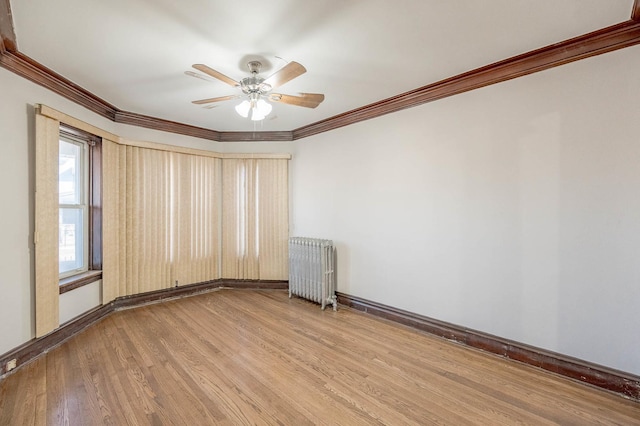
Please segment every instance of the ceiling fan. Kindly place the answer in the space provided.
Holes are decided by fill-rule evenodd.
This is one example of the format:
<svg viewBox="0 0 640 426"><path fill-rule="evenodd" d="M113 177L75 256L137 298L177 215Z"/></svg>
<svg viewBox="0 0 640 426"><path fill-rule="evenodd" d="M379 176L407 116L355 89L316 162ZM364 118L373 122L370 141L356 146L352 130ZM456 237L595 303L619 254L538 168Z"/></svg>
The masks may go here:
<svg viewBox="0 0 640 426"><path fill-rule="evenodd" d="M255 121L263 120L272 110L272 106L265 100L309 108L316 108L324 99L324 94L308 93L301 93L297 96L270 92L274 89L305 73L306 69L300 64L293 61L288 63L266 79L259 76L262 65L259 61L250 61L247 65L251 75L242 79L239 82L203 64L194 64L193 68L233 87L241 88L242 94L224 96L193 101L196 105L206 105L234 99L246 98L235 108L239 115L250 118ZM188 70L185 74L203 79L202 75Z"/></svg>

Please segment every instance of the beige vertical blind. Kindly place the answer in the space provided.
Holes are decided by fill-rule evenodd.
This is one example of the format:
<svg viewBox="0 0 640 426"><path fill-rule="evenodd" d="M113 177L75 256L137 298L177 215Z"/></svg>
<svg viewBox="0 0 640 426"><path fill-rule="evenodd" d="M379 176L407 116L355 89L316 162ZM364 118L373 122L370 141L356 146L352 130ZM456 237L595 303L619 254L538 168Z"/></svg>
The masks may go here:
<svg viewBox="0 0 640 426"><path fill-rule="evenodd" d="M218 173L221 159L176 153L172 153L173 189L172 205L173 231L172 236L174 240L172 247L173 261L175 272L174 280L180 285L209 281L220 278L219 257L219 212L220 194Z"/></svg>
<svg viewBox="0 0 640 426"><path fill-rule="evenodd" d="M35 184L35 234L34 238L35 248L35 305L36 337L42 336L50 332L59 326L59 284L58 201L58 185L59 121L40 115L36 115Z"/></svg>
<svg viewBox="0 0 640 426"><path fill-rule="evenodd" d="M162 289L174 286L208 281L220 278L219 257L219 222L220 188L218 177L221 159L103 142L105 168L104 189L104 216L103 304L117 297Z"/></svg>
<svg viewBox="0 0 640 426"><path fill-rule="evenodd" d="M223 188L223 207L222 230L223 234L222 251L222 270L223 278L244 279L259 279L258 245L256 229L257 218L256 213L255 190L256 160L250 159L228 159L223 162L222 184Z"/></svg>
<svg viewBox="0 0 640 426"><path fill-rule="evenodd" d="M128 141L43 105L38 105L36 117L36 213L35 222L36 290L36 334L41 337L59 326L58 233L58 172L59 126L63 122L103 138L103 303L108 303L118 297L221 278L287 280L288 196L288 154L223 154L151 143Z"/></svg>
<svg viewBox="0 0 640 426"><path fill-rule="evenodd" d="M125 238L126 256L124 256L125 274L125 287L126 295L141 293L170 287L172 282L171 247L171 154L167 152L126 146L125 150L126 154L126 194L123 198L126 206L122 211L125 215L120 222L126 224Z"/></svg>
<svg viewBox="0 0 640 426"><path fill-rule="evenodd" d="M288 161L275 159L258 159L256 182L257 192L256 196L257 204L258 232L259 268L260 272L259 278L263 280L288 280L288 238L289 234L288 221Z"/></svg>
<svg viewBox="0 0 640 426"><path fill-rule="evenodd" d="M120 208L120 147L117 143L103 138L102 144L103 160L103 175L102 179L103 189L103 209L102 213L103 227L103 268L102 291L102 303L106 304L122 294L119 287L120 277L120 240L119 235L120 222L119 218Z"/></svg>
<svg viewBox="0 0 640 426"><path fill-rule="evenodd" d="M288 199L288 161L281 159L224 159L222 176L223 196L222 204L223 208L222 227L223 231L222 274L224 278L280 280L287 279Z"/></svg>

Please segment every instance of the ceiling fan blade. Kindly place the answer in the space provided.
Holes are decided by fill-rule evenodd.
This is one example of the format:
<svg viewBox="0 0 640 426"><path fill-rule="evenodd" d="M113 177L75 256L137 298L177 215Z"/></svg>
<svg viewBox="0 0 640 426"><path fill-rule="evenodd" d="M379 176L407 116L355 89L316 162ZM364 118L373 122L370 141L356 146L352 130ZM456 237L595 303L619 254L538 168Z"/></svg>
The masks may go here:
<svg viewBox="0 0 640 426"><path fill-rule="evenodd" d="M233 87L239 86L239 82L238 82L227 76L203 64L194 64L192 67L202 72L223 82Z"/></svg>
<svg viewBox="0 0 640 426"><path fill-rule="evenodd" d="M305 73L306 71L305 67L298 63L294 61L288 63L282 68L273 74L264 81L264 83L269 84L272 88L276 88L297 77Z"/></svg>
<svg viewBox="0 0 640 426"><path fill-rule="evenodd" d="M242 95L227 95L229 96L225 96L213 98L204 99L200 100L192 101L193 104L201 105L206 104L234 99L238 98Z"/></svg>
<svg viewBox="0 0 640 426"><path fill-rule="evenodd" d="M325 97L323 94L307 93L300 93L300 96L287 95L283 94L273 93L269 95L269 99L274 102L278 102L287 104L309 108L315 108L323 101Z"/></svg>
<svg viewBox="0 0 640 426"><path fill-rule="evenodd" d="M206 81L210 82L214 82L214 79L213 79L208 76L197 73L190 71L185 71L185 74L189 76L193 77Z"/></svg>

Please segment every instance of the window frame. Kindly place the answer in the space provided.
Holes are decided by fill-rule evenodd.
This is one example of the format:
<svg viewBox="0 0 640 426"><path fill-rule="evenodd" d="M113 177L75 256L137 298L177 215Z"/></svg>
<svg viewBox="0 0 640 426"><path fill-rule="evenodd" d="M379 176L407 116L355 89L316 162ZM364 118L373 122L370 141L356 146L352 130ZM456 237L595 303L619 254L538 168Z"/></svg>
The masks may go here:
<svg viewBox="0 0 640 426"><path fill-rule="evenodd" d="M59 131L59 139L85 143L86 155L86 171L84 171L86 189L84 194L86 198L84 202L86 211L85 216L87 222L85 229L87 233L85 253L87 269L59 275L59 290L61 294L102 279L102 139L97 136L60 122Z"/></svg>
<svg viewBox="0 0 640 426"><path fill-rule="evenodd" d="M72 269L59 273L59 278L62 279L85 272L89 270L89 242L90 238L89 219L89 171L90 167L89 160L89 147L88 143L80 138L72 137L61 131L58 143L62 142L80 147L80 156L79 167L80 183L76 189L80 189L77 195L77 202L64 204L59 202L58 206L59 214L62 210L73 211L80 211L82 219L82 263L79 268Z"/></svg>

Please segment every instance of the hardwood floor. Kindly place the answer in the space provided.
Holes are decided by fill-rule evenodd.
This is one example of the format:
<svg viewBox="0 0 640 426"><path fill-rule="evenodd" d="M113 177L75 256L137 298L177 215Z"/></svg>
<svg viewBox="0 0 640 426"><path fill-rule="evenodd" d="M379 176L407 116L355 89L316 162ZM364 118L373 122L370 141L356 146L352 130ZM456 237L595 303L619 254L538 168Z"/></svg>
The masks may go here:
<svg viewBox="0 0 640 426"><path fill-rule="evenodd" d="M222 290L183 299L117 312L24 367L0 382L0 425L82 425L101 424L124 425L280 424L291 425L318 424L450 424L454 425L545 424L582 425L599 424L640 425L640 404L536 369L461 346L342 307L336 313L300 299L289 300L284 290Z"/></svg>

